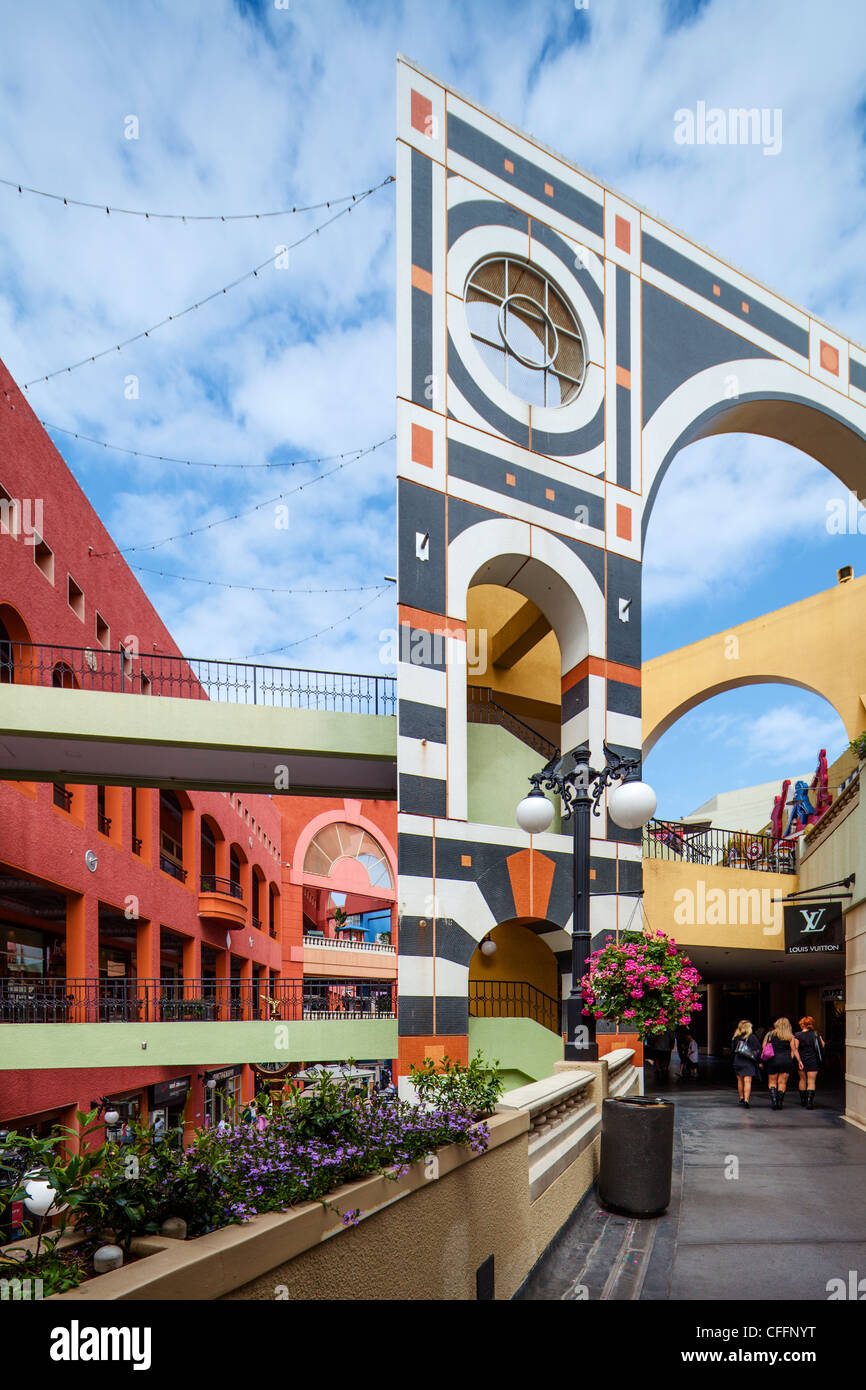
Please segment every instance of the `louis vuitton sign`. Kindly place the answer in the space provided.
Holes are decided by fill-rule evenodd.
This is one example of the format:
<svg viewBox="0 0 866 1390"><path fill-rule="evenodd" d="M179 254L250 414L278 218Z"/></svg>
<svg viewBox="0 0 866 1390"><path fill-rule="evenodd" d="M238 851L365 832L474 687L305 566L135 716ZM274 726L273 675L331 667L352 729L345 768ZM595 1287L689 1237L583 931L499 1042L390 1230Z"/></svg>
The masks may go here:
<svg viewBox="0 0 866 1390"><path fill-rule="evenodd" d="M836 954L844 952L844 924L841 903L784 905L785 954Z"/></svg>

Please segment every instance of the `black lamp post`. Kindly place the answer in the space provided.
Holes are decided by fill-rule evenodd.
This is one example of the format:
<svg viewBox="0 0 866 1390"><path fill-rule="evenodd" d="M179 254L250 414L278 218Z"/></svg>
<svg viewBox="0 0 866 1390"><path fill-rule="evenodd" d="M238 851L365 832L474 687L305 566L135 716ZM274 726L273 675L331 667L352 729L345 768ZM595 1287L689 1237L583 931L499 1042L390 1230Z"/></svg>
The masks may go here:
<svg viewBox="0 0 866 1390"><path fill-rule="evenodd" d="M599 815L602 794L611 783L616 782L608 801L608 809L612 819L623 828L638 829L651 819L656 807L656 795L647 784L639 780L641 758L623 759L604 743L606 766L601 771L591 768L589 746L585 742L571 754L572 768L564 771L568 759L556 754L541 771L530 776L532 790L517 808L517 823L530 834L539 834L550 827L555 808L542 791L542 787L559 795L563 805L563 820L571 818L573 831L572 977L566 1012L567 1029L564 1054L566 1060L598 1060L594 1015L583 1016L582 983L591 942L590 915L590 814Z"/></svg>

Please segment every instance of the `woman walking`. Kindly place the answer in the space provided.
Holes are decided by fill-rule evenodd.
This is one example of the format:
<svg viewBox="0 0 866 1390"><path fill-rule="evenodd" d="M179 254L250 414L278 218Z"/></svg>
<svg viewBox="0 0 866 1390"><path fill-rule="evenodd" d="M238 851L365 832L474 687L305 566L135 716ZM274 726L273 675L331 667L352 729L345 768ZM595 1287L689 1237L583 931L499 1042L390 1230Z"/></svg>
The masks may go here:
<svg viewBox="0 0 866 1390"><path fill-rule="evenodd" d="M783 1017L776 1020L772 1029L765 1035L762 1056L766 1062L768 1084L772 1109L781 1111L790 1071L794 1062L803 1071L803 1063L799 1054L799 1044L793 1033L790 1021Z"/></svg>
<svg viewBox="0 0 866 1390"><path fill-rule="evenodd" d="M758 1061L761 1050L761 1043L754 1031L751 1021L741 1019L732 1038L732 1052L734 1072L736 1076L739 1099L738 1103L749 1109L752 1084L758 1073Z"/></svg>
<svg viewBox="0 0 866 1390"><path fill-rule="evenodd" d="M824 1041L816 1030L814 1020L811 1016L805 1016L799 1020L799 1030L795 1036L802 1064L799 1079L800 1103L809 1109L813 1109L818 1070L823 1058Z"/></svg>

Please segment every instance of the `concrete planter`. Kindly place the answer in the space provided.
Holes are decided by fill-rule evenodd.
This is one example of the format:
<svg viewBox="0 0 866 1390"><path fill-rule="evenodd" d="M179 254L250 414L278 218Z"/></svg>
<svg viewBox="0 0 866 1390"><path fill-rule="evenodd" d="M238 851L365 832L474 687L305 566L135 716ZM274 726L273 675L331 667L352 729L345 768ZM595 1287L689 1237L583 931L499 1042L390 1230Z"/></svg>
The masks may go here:
<svg viewBox="0 0 866 1390"><path fill-rule="evenodd" d="M183 1242L156 1236L140 1243L148 1248L134 1251L150 1257L80 1284L76 1289L52 1297L51 1301L210 1301L225 1298L370 1298L411 1297L401 1285L400 1291L389 1290L389 1260L404 1243L389 1240L384 1211L465 1168L498 1167L496 1154L518 1146L519 1153L511 1155L511 1168L516 1158L525 1180L528 1116L521 1111L490 1117L490 1147L480 1156L454 1143L412 1166L407 1174L394 1181L378 1175L336 1189L326 1198L336 1211L315 1202L305 1203L287 1212L262 1214L241 1225L235 1225ZM349 1284L342 1293L335 1287L332 1273L318 1275L316 1253L326 1244L330 1256L335 1236L342 1246L355 1246L339 1262ZM426 1240L420 1218L415 1238L396 1266L396 1275L403 1283L417 1264L418 1247ZM375 1252L375 1263L366 1269L356 1254L359 1244ZM363 1214L357 1227L345 1227L341 1213L357 1209ZM294 1265L298 1267L298 1290L291 1287ZM441 1246L431 1245L431 1251L441 1263ZM499 1190L499 1178L491 1171L492 1188ZM453 1191L459 1202L460 1184Z"/></svg>

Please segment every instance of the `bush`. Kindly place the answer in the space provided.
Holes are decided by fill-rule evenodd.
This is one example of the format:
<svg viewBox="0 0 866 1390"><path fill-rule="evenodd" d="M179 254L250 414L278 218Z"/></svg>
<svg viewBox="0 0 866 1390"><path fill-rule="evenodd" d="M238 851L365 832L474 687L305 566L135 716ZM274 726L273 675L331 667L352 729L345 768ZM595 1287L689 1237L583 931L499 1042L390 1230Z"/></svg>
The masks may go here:
<svg viewBox="0 0 866 1390"><path fill-rule="evenodd" d="M466 1066L445 1056L438 1071L432 1059L426 1057L419 1067L413 1065L410 1070L410 1076L420 1100L425 1103L446 1108L462 1108L479 1118L492 1113L504 1089L504 1084L498 1073L498 1061L486 1064L479 1050Z"/></svg>
<svg viewBox="0 0 866 1390"><path fill-rule="evenodd" d="M692 1014L701 1010L696 987L702 979L690 961L662 931L625 933L617 945L610 936L605 947L589 956L588 973L582 984L583 1013L610 1020L640 1033L663 1033L690 1022Z"/></svg>

